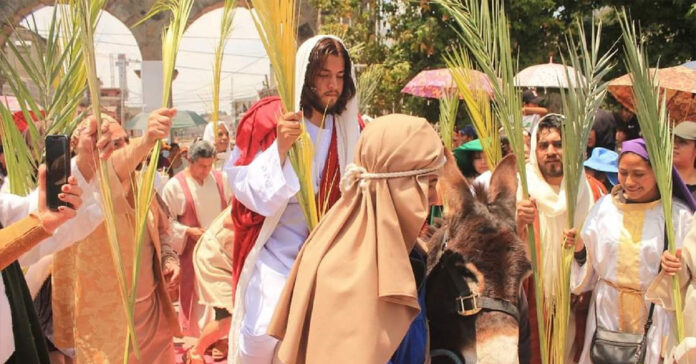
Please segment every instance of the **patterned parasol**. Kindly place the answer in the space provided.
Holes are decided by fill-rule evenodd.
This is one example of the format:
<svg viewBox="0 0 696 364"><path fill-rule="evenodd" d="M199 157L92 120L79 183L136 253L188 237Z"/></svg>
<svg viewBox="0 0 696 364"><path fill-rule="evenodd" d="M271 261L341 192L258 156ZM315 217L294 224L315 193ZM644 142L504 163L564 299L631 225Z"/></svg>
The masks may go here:
<svg viewBox="0 0 696 364"><path fill-rule="evenodd" d="M575 74L574 68L550 62L549 63L536 65L525 68L516 75L514 79L515 86L533 88L568 88L569 86L566 76L566 69L571 78L570 86L575 86L575 80L572 78Z"/></svg>
<svg viewBox="0 0 696 364"><path fill-rule="evenodd" d="M696 120L696 84L696 69L690 68L683 66L674 67L659 69L656 76L662 91L666 93L667 100L666 104L670 117L673 121L678 123L685 120ZM611 81L607 89L614 97L618 101L629 110L634 111L634 102L632 92L632 82L629 73ZM651 68L651 73L654 74L655 70Z"/></svg>
<svg viewBox="0 0 696 364"><path fill-rule="evenodd" d="M431 98L435 98L439 99L456 92L457 87L448 68L425 70L416 75L400 92L420 97ZM488 78L484 73L474 70L467 70L472 73L472 82L469 88L482 89L492 96L493 91Z"/></svg>

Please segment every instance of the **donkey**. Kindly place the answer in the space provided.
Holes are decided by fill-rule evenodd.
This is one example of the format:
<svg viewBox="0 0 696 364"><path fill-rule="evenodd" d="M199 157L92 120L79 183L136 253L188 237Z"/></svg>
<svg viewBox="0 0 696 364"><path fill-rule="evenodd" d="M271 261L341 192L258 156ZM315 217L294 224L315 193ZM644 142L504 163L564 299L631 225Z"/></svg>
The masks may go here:
<svg viewBox="0 0 696 364"><path fill-rule="evenodd" d="M479 186L473 194L469 185L459 171L452 156L448 153L448 162L440 179L441 194L444 198L446 209L442 226L431 231L426 241L429 248L426 304L430 330L430 345L433 364L444 363L490 363L503 364L519 362L518 343L521 321L526 325L526 316L520 319L520 311L526 312L526 300L522 291L522 282L529 276L531 269L525 246L516 234L515 217L517 179L515 155L506 156L492 174L491 182L488 192Z"/></svg>

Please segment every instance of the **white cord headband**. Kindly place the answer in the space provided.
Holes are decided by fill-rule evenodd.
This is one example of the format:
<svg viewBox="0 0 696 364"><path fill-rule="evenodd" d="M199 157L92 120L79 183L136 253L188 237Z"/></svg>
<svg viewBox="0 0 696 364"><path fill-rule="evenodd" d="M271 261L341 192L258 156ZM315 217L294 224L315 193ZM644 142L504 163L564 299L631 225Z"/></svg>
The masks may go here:
<svg viewBox="0 0 696 364"><path fill-rule="evenodd" d="M344 193L349 190L359 181L359 186L364 189L368 180L379 179L387 179L409 177L430 174L441 168L446 163L446 159L444 156L437 167L399 172L377 173L370 173L363 167L352 163L348 165L340 183L340 189L342 193Z"/></svg>

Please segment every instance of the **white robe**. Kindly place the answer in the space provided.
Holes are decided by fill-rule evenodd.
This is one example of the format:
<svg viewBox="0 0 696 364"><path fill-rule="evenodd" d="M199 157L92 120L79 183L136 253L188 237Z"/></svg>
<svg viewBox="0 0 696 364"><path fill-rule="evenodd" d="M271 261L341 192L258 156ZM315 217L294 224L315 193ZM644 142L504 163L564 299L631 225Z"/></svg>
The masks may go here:
<svg viewBox="0 0 696 364"><path fill-rule="evenodd" d="M73 160L71 171L72 175L76 177L79 186L83 191L81 208L77 210L76 216L57 228L51 237L46 239L21 256L19 261L22 266L26 266L36 263L44 256L49 255L68 247L72 244L85 238L100 224L103 219L98 185L94 177L90 183L86 182ZM0 223L5 227L25 217L31 212L36 210L38 205L38 191L36 190L26 196L19 196L6 193L0 193ZM12 318L8 299L5 292L4 282L0 278L0 339L0 362L6 362L14 351L14 340L12 328Z"/></svg>
<svg viewBox="0 0 696 364"><path fill-rule="evenodd" d="M275 229L259 253L255 269L250 279L246 294L245 305L249 308L242 323L241 331L242 341L240 345L242 352L256 352L254 341L264 341L270 345L275 345L276 340L265 334L286 280L302 245L309 234L304 216L295 196L300 188L298 179L288 160L281 167L276 142L269 148L260 154L249 166L235 167L228 169L235 191L244 190L249 194L236 193L236 197L250 209L265 216L277 214L280 200L288 202ZM306 128L315 146L315 153L313 163L314 189L318 192L330 145L333 128L333 118L329 116L325 123L325 129L320 129L306 120ZM286 185L276 190L269 199L275 203L265 203L264 199L256 199L253 190L259 186L265 186L267 181L286 181ZM263 193L273 192L272 188ZM261 362L267 360L255 358Z"/></svg>
<svg viewBox="0 0 696 364"><path fill-rule="evenodd" d="M614 194L602 197L593 208L585 222L581 235L587 250L587 262L580 267L574 259L571 268L571 289L576 295L594 289L586 327L585 341L580 363L591 363L589 355L592 338L597 324L608 330L642 333L650 305L642 296L650 283L657 275L664 243L664 218L662 205L657 201L645 204L626 204L617 202ZM646 364L656 364L661 362L663 337L671 335L671 318L662 307L656 305L653 314L653 324L648 334L647 345ZM673 214L676 244L680 246L687 232L691 219L691 214L686 206L676 200L673 206ZM626 293L626 289L635 290L636 294ZM621 287L624 293L620 293L615 287Z"/></svg>

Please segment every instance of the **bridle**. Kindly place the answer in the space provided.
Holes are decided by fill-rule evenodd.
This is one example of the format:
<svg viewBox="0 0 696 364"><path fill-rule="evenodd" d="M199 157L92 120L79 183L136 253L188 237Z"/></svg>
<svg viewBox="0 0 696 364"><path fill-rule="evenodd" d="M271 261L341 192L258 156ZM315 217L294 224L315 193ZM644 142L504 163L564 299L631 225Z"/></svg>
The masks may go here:
<svg viewBox="0 0 696 364"><path fill-rule="evenodd" d="M442 266L456 289L456 294L455 301L452 305L453 311L463 317L474 316L478 314L482 311L495 311L507 314L515 319L519 324L520 318L519 310L516 305L509 301L499 298L494 298L483 296L478 292L473 292L464 278L462 274L460 274L455 266L455 260L459 254L450 254L448 255L443 255L437 264ZM463 268L470 272L468 268L464 267Z"/></svg>

